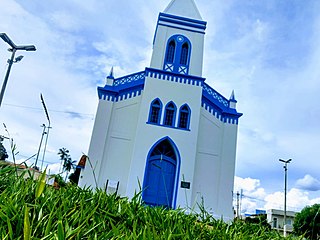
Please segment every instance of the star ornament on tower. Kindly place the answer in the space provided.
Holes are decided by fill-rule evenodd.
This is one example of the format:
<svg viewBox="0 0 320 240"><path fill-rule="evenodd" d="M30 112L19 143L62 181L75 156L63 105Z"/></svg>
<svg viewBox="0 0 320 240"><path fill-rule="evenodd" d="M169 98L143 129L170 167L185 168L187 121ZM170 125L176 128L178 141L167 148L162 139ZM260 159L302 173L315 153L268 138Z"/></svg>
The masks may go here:
<svg viewBox="0 0 320 240"><path fill-rule="evenodd" d="M7 50L11 52L12 52L11 57L7 62L8 62L8 66L4 80L1 91L0 96L0 108L1 106L4 94L8 80L11 69L13 63L16 63L22 60L23 56L21 55L15 58L15 55L16 51L20 50L29 51L36 51L36 47L33 45L18 45L14 44L12 40L8 37L6 33L0 33L0 38L10 46L11 47Z"/></svg>

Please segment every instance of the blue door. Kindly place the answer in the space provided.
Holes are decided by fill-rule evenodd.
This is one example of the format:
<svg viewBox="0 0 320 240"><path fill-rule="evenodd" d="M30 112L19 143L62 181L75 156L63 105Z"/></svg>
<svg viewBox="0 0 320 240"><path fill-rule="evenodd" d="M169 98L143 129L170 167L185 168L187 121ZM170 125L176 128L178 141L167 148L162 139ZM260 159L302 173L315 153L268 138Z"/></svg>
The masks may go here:
<svg viewBox="0 0 320 240"><path fill-rule="evenodd" d="M153 151L147 162L144 182L143 187L143 193L142 197L144 202L149 205L158 206L172 207L173 196L176 176L176 168L177 164L175 155L172 147L167 142L161 143L163 144L158 145Z"/></svg>

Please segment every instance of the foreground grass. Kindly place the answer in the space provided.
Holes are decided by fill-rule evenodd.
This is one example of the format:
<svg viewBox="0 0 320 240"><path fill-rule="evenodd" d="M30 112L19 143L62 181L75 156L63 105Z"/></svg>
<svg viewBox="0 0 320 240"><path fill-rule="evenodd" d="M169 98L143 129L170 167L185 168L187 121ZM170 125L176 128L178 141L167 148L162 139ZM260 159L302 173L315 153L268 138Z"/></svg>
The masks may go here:
<svg viewBox="0 0 320 240"><path fill-rule="evenodd" d="M239 221L229 224L213 219L205 213L198 215L186 214L181 210L170 210L158 207L147 207L142 204L139 193L129 201L125 198L121 198L114 195L107 195L101 190L92 191L88 189L81 189L76 186L69 185L58 190L46 185L44 178L36 181L29 179L24 179L23 175L28 176L30 172L24 172L20 178L16 176L14 168L10 167L1 167L0 172L0 239L108 239L236 239L284 239L277 232L272 231L260 224L249 224ZM292 237L291 239L301 239Z"/></svg>

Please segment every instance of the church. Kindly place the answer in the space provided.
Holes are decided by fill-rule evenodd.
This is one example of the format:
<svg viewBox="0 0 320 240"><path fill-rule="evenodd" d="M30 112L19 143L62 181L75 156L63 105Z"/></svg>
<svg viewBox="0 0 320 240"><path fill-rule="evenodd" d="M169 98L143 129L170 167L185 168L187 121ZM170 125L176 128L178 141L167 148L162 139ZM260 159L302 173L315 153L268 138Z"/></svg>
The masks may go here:
<svg viewBox="0 0 320 240"><path fill-rule="evenodd" d="M215 217L227 220L233 219L232 194L234 182L238 121L242 114L236 111L236 101L233 91L229 99L225 97L208 85L202 75L204 43L206 24L202 19L194 0L172 0L164 11L159 14L153 41L153 48L150 66L141 71L115 79L112 69L106 80L106 85L98 88L99 101L88 154L89 160L81 171L79 185L103 188L108 192L131 198L141 191L143 203L153 206L162 206L173 209L182 208L189 212L198 212L200 205Z"/></svg>

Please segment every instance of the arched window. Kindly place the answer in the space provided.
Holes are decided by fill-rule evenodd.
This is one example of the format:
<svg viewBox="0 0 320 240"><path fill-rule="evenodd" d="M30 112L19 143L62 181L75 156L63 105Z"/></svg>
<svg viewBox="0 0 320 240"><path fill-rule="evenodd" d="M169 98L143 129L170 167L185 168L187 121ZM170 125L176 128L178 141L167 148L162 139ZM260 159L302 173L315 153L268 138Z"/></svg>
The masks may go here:
<svg viewBox="0 0 320 240"><path fill-rule="evenodd" d="M173 102L171 102L167 104L165 110L164 121L164 125L167 126L174 126L175 122L176 108Z"/></svg>
<svg viewBox="0 0 320 240"><path fill-rule="evenodd" d="M188 55L188 51L189 49L188 44L186 41L182 46L180 61L180 64L185 65L187 65Z"/></svg>
<svg viewBox="0 0 320 240"><path fill-rule="evenodd" d="M178 127L184 129L189 129L190 121L190 109L187 104L184 104L180 109L179 114L179 118Z"/></svg>
<svg viewBox="0 0 320 240"><path fill-rule="evenodd" d="M161 114L162 104L160 100L159 99L155 99L154 102L153 100L150 106L149 119L150 124L151 123L154 123L159 124L160 122Z"/></svg>
<svg viewBox="0 0 320 240"><path fill-rule="evenodd" d="M169 63L173 63L174 59L175 51L175 47L176 45L174 40L171 40L168 46L167 53L166 62Z"/></svg>
<svg viewBox="0 0 320 240"><path fill-rule="evenodd" d="M189 70L190 57L191 53L191 43L189 39L182 35L178 34L170 37L167 42L166 50L166 54L164 60L163 70L170 72L187 75Z"/></svg>

